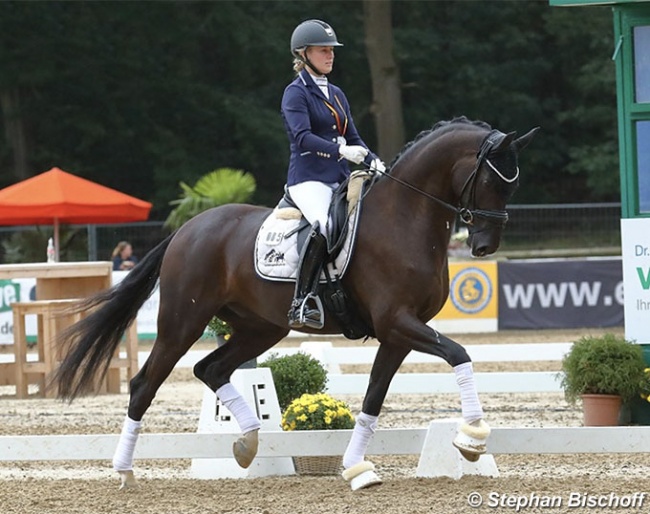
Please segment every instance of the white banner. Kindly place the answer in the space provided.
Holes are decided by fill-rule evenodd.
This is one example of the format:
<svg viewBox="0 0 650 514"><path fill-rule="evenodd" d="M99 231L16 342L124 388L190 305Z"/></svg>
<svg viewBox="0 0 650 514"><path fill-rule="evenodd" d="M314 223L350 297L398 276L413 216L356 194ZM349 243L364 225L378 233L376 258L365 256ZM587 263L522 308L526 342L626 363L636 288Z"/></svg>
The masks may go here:
<svg viewBox="0 0 650 514"><path fill-rule="evenodd" d="M645 218L621 219L622 256L623 260L623 276L625 296L624 301L625 337L638 343L650 344L650 219Z"/></svg>

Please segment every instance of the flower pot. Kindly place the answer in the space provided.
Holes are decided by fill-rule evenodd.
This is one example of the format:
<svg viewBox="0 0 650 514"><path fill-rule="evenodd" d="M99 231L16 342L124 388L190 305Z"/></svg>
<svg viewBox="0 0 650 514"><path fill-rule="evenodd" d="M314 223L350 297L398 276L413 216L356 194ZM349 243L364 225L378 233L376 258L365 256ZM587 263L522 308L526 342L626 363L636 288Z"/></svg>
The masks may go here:
<svg viewBox="0 0 650 514"><path fill-rule="evenodd" d="M581 396L583 403L584 426L618 426L619 413L622 403L621 397L617 395L593 394L585 394Z"/></svg>
<svg viewBox="0 0 650 514"><path fill-rule="evenodd" d="M293 460L296 473L300 475L336 475L339 473L342 466L342 456L310 456L308 457L294 457Z"/></svg>

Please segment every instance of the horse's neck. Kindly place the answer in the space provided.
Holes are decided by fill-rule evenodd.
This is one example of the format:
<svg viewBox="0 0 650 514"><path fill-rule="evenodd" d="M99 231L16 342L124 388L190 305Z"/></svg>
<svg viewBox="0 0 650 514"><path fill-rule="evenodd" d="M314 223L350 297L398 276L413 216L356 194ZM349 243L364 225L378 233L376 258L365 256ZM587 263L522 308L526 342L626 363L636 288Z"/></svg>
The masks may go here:
<svg viewBox="0 0 650 514"><path fill-rule="evenodd" d="M436 249L434 259L438 265L443 264L455 215L452 211L443 207L433 200L409 188L386 177L374 186L371 192L365 200L364 214L361 224L368 224L360 230L365 232L369 231L375 241L382 240L389 245L396 245L402 248L400 255L409 259L412 255L432 255L432 249ZM422 191L429 193L423 187Z"/></svg>
<svg viewBox="0 0 650 514"><path fill-rule="evenodd" d="M459 200L453 190L453 170L462 160L472 160L472 153L467 151L466 145L453 145L443 136L440 140L416 146L401 158L393 168L390 174L401 182L385 177L375 186L375 190L367 199L368 203L380 206L376 211L381 218L393 222L398 229L395 235L408 243L408 251L423 251L430 254L432 248L436 248L436 261L440 264L446 257L446 252L456 215L451 206L456 206ZM420 191L418 192L399 182L407 183ZM472 166L469 161L465 166Z"/></svg>

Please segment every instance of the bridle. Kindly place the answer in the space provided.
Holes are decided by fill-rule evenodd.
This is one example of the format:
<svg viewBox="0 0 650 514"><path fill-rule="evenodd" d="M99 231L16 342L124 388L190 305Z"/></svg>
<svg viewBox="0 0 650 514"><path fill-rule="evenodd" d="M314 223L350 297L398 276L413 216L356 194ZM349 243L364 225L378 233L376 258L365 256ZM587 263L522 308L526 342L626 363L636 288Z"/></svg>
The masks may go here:
<svg viewBox="0 0 650 514"><path fill-rule="evenodd" d="M461 191L459 202L459 206L455 206L414 186L407 182L394 176L387 171L372 170L433 201L457 214L462 222L469 226L473 225L475 219L480 218L484 219L490 223L497 225L504 226L508 220L508 213L504 210L493 210L477 209L473 207L475 205L476 187L478 172L484 163L503 181L507 183L514 183L519 178L519 170L518 166L514 178L507 178L491 163L488 157L493 148L498 145L507 135L497 130L492 130L484 139L478 151L476 164L466 180Z"/></svg>

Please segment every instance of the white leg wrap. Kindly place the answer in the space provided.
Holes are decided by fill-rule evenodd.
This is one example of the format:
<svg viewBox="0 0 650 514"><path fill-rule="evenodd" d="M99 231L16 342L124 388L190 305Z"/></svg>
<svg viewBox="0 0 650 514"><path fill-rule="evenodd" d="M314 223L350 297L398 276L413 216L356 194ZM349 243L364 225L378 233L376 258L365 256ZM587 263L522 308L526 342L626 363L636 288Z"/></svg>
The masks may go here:
<svg viewBox="0 0 650 514"><path fill-rule="evenodd" d="M483 418L483 411L479 400L474 378L472 366L472 362L468 362L453 367L456 377L457 383L460 389L461 407L463 417L466 422L471 424L473 422Z"/></svg>
<svg viewBox="0 0 650 514"><path fill-rule="evenodd" d="M343 471L342 475L345 480L349 482L352 490L354 491L383 483L375 471L374 464L368 461L363 461Z"/></svg>
<svg viewBox="0 0 650 514"><path fill-rule="evenodd" d="M355 425L352 436L343 457L343 466L347 469L360 463L362 463L371 438L375 431L378 423L378 417L369 415L362 412L356 418Z"/></svg>
<svg viewBox="0 0 650 514"><path fill-rule="evenodd" d="M116 450L113 459L113 469L120 472L133 470L133 458L135 447L142 425L142 421L135 421L126 416Z"/></svg>
<svg viewBox="0 0 650 514"><path fill-rule="evenodd" d="M219 388L216 392L218 397L229 410L237 422L242 433L244 434L261 428L261 423L255 414L243 398L237 391L231 383L227 383Z"/></svg>

